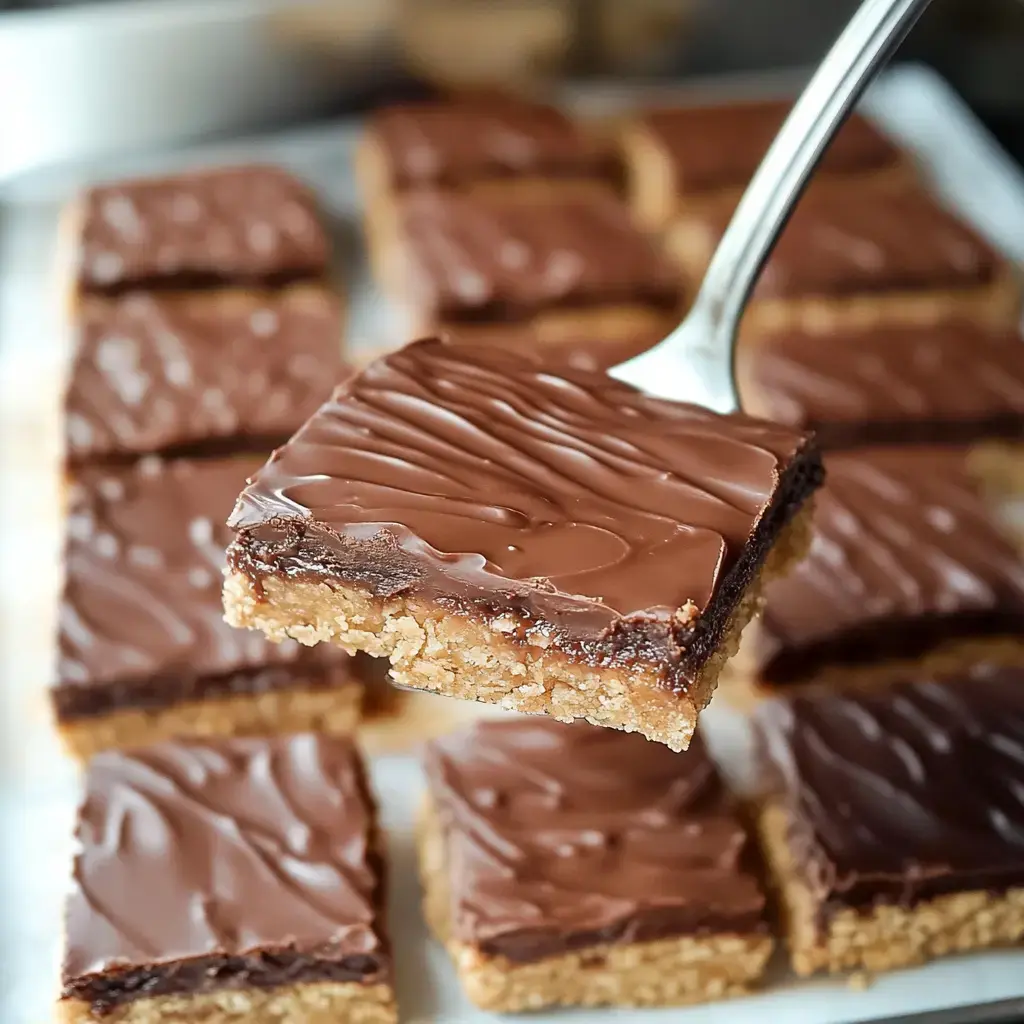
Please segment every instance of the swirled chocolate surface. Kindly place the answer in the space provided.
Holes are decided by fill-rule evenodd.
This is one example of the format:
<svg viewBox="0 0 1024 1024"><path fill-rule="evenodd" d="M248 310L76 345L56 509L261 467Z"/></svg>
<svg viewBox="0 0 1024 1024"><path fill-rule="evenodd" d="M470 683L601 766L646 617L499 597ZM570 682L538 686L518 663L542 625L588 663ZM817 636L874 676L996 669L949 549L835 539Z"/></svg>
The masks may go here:
<svg viewBox="0 0 1024 1024"><path fill-rule="evenodd" d="M307 687L348 683L348 655L331 648L309 650L296 643L273 644L256 632L232 629L224 621L220 595L228 532L222 523L239 488L260 464L256 456L204 461L146 459L134 467L82 469L69 488L64 585L59 620L57 684L52 697L62 718L99 714L124 706L159 707L198 697L261 691L295 685Z"/></svg>
<svg viewBox="0 0 1024 1024"><path fill-rule="evenodd" d="M428 186L456 187L481 180L522 177L607 177L612 171L611 152L555 108L515 98L488 96L394 105L378 110L370 120L368 131L385 158L388 186L398 189Z"/></svg>
<svg viewBox="0 0 1024 1024"><path fill-rule="evenodd" d="M90 762L77 829L78 849L66 914L66 947L62 975L64 997L85 1000L99 1015L133 999L235 988L268 988L320 981L377 983L388 976L390 953L382 922L382 874L372 799L354 746L341 739L302 734L284 738L167 743L132 752L103 752Z"/></svg>
<svg viewBox="0 0 1024 1024"><path fill-rule="evenodd" d="M418 594L483 616L505 616L590 660L635 659L644 649L682 674L675 682L685 689L687 666L710 655L728 613L763 561L780 530L820 481L819 457L805 435L745 417L721 417L697 407L654 399L598 373L570 369L529 354L422 341L387 356L344 384L295 437L275 453L241 496L229 522L240 533L229 553L230 563L258 585L265 575L336 580L380 596Z"/></svg>
<svg viewBox="0 0 1024 1024"><path fill-rule="evenodd" d="M481 722L467 732L431 742L426 757L430 793L444 837L453 937L489 953L525 963L594 944L641 942L677 935L724 932L746 934L764 929L764 898L749 866L750 844L711 761L697 738L685 754L676 754L635 734L531 718Z"/></svg>
<svg viewBox="0 0 1024 1024"><path fill-rule="evenodd" d="M745 186L757 168L792 106L789 101L767 101L752 103L656 109L644 113L641 124L672 163L676 186L681 193L690 194ZM896 164L900 158L899 150L865 118L855 114L849 118L826 150L817 170L818 175L858 173L884 169Z"/></svg>
<svg viewBox="0 0 1024 1024"><path fill-rule="evenodd" d="M801 878L820 902L822 917L845 907L866 908L881 902L908 905L948 893L977 890L1001 891L1024 882L1024 669L980 665L961 678L913 680L883 691L803 694L767 701L757 711L761 744L777 798L790 817L789 845L801 870Z"/></svg>
<svg viewBox="0 0 1024 1024"><path fill-rule="evenodd" d="M740 352L741 389L750 405L767 418L800 429L813 429L822 446L844 447L860 443L924 441L972 441L987 437L1019 437L1024 435L1024 341L1017 330L993 328L965 321L928 326L889 326L832 333L828 338L792 331L763 337Z"/></svg>
<svg viewBox="0 0 1024 1024"><path fill-rule="evenodd" d="M588 307L612 304L639 304L674 309L681 300L679 272L655 245L631 223L627 209L612 197L561 198L557 201L515 205L496 197L435 192L411 194L398 201L399 241L405 291L403 297L424 322L456 321L517 320L554 307Z"/></svg>
<svg viewBox="0 0 1024 1024"><path fill-rule="evenodd" d="M304 184L282 169L256 165L205 170L172 177L130 180L92 188L84 194L75 257L80 290L110 294L137 288L191 288L228 285L275 285L324 275L330 259L330 242L320 221L314 197Z"/></svg>
<svg viewBox="0 0 1024 1024"><path fill-rule="evenodd" d="M850 665L916 657L951 639L983 635L1021 636L1024 631L1024 564L964 468L964 449L940 446L894 447L831 453L826 460L828 479L816 502L813 539L809 554L785 577L768 583L764 614L750 647L761 679L769 683L795 682L809 677L833 664Z"/></svg>
<svg viewBox="0 0 1024 1024"><path fill-rule="evenodd" d="M972 227L941 205L921 187L898 190L872 186L868 183L845 187L823 183L805 193L784 230L755 287L755 298L801 298L809 296L842 296L889 291L941 290L985 285L993 281L1004 268L1004 260ZM708 229L709 256L731 219L733 204L722 204L695 214Z"/></svg>
<svg viewBox="0 0 1024 1024"><path fill-rule="evenodd" d="M287 438L327 398L342 370L340 309L329 291L308 287L294 287L281 292L227 292L195 294L132 293L116 299L87 297L76 315L78 337L69 387L65 399L66 454L72 462L173 450L212 448L229 444L266 451Z"/></svg>

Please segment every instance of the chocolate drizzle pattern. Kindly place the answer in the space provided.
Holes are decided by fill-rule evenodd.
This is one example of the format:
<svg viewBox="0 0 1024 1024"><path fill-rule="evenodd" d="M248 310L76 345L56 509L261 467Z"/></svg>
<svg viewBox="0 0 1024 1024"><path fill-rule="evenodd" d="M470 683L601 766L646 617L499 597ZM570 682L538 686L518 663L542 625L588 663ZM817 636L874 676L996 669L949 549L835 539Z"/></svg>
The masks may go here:
<svg viewBox="0 0 1024 1024"><path fill-rule="evenodd" d="M687 193L744 187L750 179L792 107L790 102L766 102L652 110L643 115L643 124L672 162L678 187ZM900 158L898 149L864 118L855 114L849 118L825 152L817 171L818 175L843 174L881 170L896 164Z"/></svg>
<svg viewBox="0 0 1024 1024"><path fill-rule="evenodd" d="M1024 884L1024 669L980 665L960 679L921 678L880 692L814 693L765 702L757 713L761 743L778 790L776 796L790 816L790 844L803 873L823 907L824 916L844 907L866 907L881 901L909 905L950 892L977 890L999 891Z"/></svg>
<svg viewBox="0 0 1024 1024"><path fill-rule="evenodd" d="M328 396L342 369L340 354L341 320L337 303L327 291L295 287L281 293L227 293L192 295L133 293L117 299L86 298L77 317L78 339L70 385L65 401L68 456L72 461L228 444L266 449L287 438Z"/></svg>
<svg viewBox="0 0 1024 1024"><path fill-rule="evenodd" d="M1024 437L1024 341L1017 330L988 328L968 321L931 326L891 327L846 332L828 338L795 332L766 336L740 353L742 382L764 416L799 429L814 429L821 444L838 446L867 441L972 440L985 436Z"/></svg>
<svg viewBox="0 0 1024 1024"><path fill-rule="evenodd" d="M336 576L383 596L408 592L445 597L483 610L557 622L558 629L592 638L629 618L685 631L693 625L677 613L688 605L692 618L705 611L721 589L749 579L780 528L818 482L820 467L806 437L747 417L720 417L697 407L657 400L598 373L570 370L533 356L424 340L380 360L345 384L288 445L277 451L240 498L229 524L241 533L228 559L257 583L265 574Z"/></svg>
<svg viewBox="0 0 1024 1024"><path fill-rule="evenodd" d="M490 953L528 962L571 949L607 942L641 942L676 935L721 931L746 934L764 927L764 899L748 864L750 842L698 737L681 756L636 734L534 718L479 723L470 731L432 742L425 759L431 794L444 836L454 938Z"/></svg>
<svg viewBox="0 0 1024 1024"><path fill-rule="evenodd" d="M66 916L67 948L62 973L65 996L87 1000L100 1013L131 999L222 988L268 987L320 980L374 982L387 976L389 947L381 931L381 875L372 802L357 754L349 742L306 734L283 738L164 744L133 752L104 752L90 761L77 831L79 844Z"/></svg>
<svg viewBox="0 0 1024 1024"><path fill-rule="evenodd" d="M786 577L767 584L765 612L753 646L761 677L770 682L793 681L832 662L856 663L882 657L913 657L957 636L988 634L1020 636L1024 631L1024 565L965 469L963 448L935 446L895 447L832 453L826 461L828 480L817 500L811 551Z"/></svg>
<svg viewBox="0 0 1024 1024"><path fill-rule="evenodd" d="M377 111L371 119L369 132L386 157L391 187L402 189L427 186L455 187L483 179L531 177L606 176L610 171L609 151L572 123L565 115L551 107L503 97L476 97L438 102L393 105Z"/></svg>
<svg viewBox="0 0 1024 1024"><path fill-rule="evenodd" d="M330 243L320 223L314 196L300 181L276 167L248 166L215 169L165 178L143 179L96 187L85 193L77 257L79 287L83 290L109 294L137 288L171 287L176 289L225 285L276 285L325 274L330 256Z"/></svg>
<svg viewBox="0 0 1024 1024"><path fill-rule="evenodd" d="M674 309L681 299L679 272L650 240L632 225L626 208L612 197L564 198L555 203L511 204L499 198L442 193L417 193L402 198L399 213L406 294L410 305L429 322L471 320L518 320L553 307L636 303Z"/></svg>
<svg viewBox="0 0 1024 1024"><path fill-rule="evenodd" d="M975 230L943 207L922 188L899 190L862 185L855 188L839 188L822 183L806 192L781 236L754 290L757 298L802 298L808 296L843 296L877 292L982 286L994 280L1005 262ZM722 205L698 215L709 229L711 249L724 232L732 215L732 205Z"/></svg>
<svg viewBox="0 0 1024 1024"><path fill-rule="evenodd" d="M65 556L65 587L60 612L57 706L67 713L99 713L126 688L145 704L156 705L172 693L195 696L210 678L288 665L312 684L327 664L346 666L348 656L338 650L310 651L291 641L277 646L255 632L232 629L224 622L220 595L228 532L222 524L240 485L260 464L255 456L199 462L147 459L131 468L82 470L71 487ZM282 680L264 675L251 681L256 688L275 688ZM219 692L237 687L221 678L216 685Z"/></svg>

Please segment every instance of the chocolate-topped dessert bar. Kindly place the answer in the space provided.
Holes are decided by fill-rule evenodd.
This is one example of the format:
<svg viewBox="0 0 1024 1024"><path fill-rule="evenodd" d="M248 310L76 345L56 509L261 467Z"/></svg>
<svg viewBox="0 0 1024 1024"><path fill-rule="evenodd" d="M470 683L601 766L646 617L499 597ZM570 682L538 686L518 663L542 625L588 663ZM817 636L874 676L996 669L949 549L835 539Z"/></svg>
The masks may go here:
<svg viewBox="0 0 1024 1024"><path fill-rule="evenodd" d="M739 352L738 371L744 411L800 429L813 429L822 447L846 447L859 444L934 441L973 443L987 438L1024 439L1024 341L1017 326L995 327L976 322L952 320L933 325L893 325L838 331L826 338L795 329L767 335Z"/></svg>
<svg viewBox="0 0 1024 1024"><path fill-rule="evenodd" d="M228 533L223 524L240 487L262 461L249 456L200 461L145 459L133 466L81 469L70 486L65 557L65 583L60 607L57 676L51 695L60 731L68 747L81 758L106 747L140 745L170 736L268 732L314 728L334 732L350 732L358 721L362 690L343 651L328 647L313 652L294 642L273 645L258 634L235 631L224 622L220 595Z"/></svg>
<svg viewBox="0 0 1024 1024"><path fill-rule="evenodd" d="M759 821L763 849L779 894L785 936L794 968L799 974L899 968L947 954L1016 943L1024 939L1024 679L1023 669L980 665L955 678L912 677L885 692L804 693L768 701L758 708L757 722L767 790Z"/></svg>
<svg viewBox="0 0 1024 1024"><path fill-rule="evenodd" d="M1018 282L1009 262L969 225L939 203L920 186L903 189L884 188L867 182L835 185L818 182L801 199L758 280L742 323L744 335L796 328L819 334L891 323L934 323L953 317L1011 326L1016 324L1020 303ZM696 288L732 215L734 203L728 201L687 212L670 231L666 244L681 266L688 289Z"/></svg>
<svg viewBox="0 0 1024 1024"><path fill-rule="evenodd" d="M766 688L811 683L886 683L925 663L935 670L956 671L981 659L1024 664L1024 564L967 470L965 449L944 446L890 447L833 452L826 458L827 482L817 497L810 553L785 577L766 586L764 614L745 635L742 651L730 668Z"/></svg>
<svg viewBox="0 0 1024 1024"><path fill-rule="evenodd" d="M425 754L429 796L420 832L420 864L428 923L448 949L468 998L487 1011L512 1012L557 1005L676 1005L741 994L761 978L773 944L766 920L765 900L754 871L756 851L698 736L687 753L679 755L639 737L578 724L508 718L478 724L471 730L433 741Z"/></svg>
<svg viewBox="0 0 1024 1024"><path fill-rule="evenodd" d="M737 196L748 184L791 109L792 102L772 100L698 107L673 107L650 109L624 125L621 137L631 206L640 223L652 230L666 229L680 212L715 199ZM830 144L815 173L816 180L853 179L856 184L868 175L875 182L899 185L912 179L909 163L897 147L865 118L853 113Z"/></svg>
<svg viewBox="0 0 1024 1024"><path fill-rule="evenodd" d="M514 97L490 94L390 105L372 114L355 161L363 196L369 206L392 201L398 194L419 190L454 190L466 192L496 192L509 197L529 198L538 193L557 192L563 196L594 188L608 189L613 184L615 168L610 145L551 106Z"/></svg>
<svg viewBox="0 0 1024 1024"><path fill-rule="evenodd" d="M75 347L69 386L65 398L66 456L71 463L132 457L151 452L202 452L245 449L266 451L287 439L329 395L341 371L341 315L336 298L323 289L302 284L279 291L228 291L188 293L136 292L112 299L91 296L84 298L77 313Z"/></svg>
<svg viewBox="0 0 1024 1024"><path fill-rule="evenodd" d="M331 249L313 194L303 183L282 169L257 165L196 171L169 177L130 180L91 188L69 209L66 227L71 252L73 281L78 293L113 295L132 290L190 290L233 286L263 288L326 277Z"/></svg>
<svg viewBox="0 0 1024 1024"><path fill-rule="evenodd" d="M347 740L300 733L289 737L182 741L133 750L104 752L89 762L77 829L78 848L66 913L66 944L56 1019L62 1024L320 1024L390 1024L398 1020L391 983L391 953L384 920L384 865L375 807L358 754Z"/></svg>
<svg viewBox="0 0 1024 1024"><path fill-rule="evenodd" d="M660 340L677 324L682 296L678 270L631 222L627 209L612 197L572 197L520 207L494 197L418 193L403 198L397 207L394 236L381 232L371 239L379 276L421 330L442 332L470 342L522 345L525 330L535 344L555 349L587 337L594 349L631 340L642 334Z"/></svg>
<svg viewBox="0 0 1024 1024"><path fill-rule="evenodd" d="M229 622L312 644L325 640L392 659L392 677L401 685L644 733L675 748L684 748L744 625L758 608L762 580L785 570L803 552L809 518L803 507L821 480L820 458L808 436L743 416L721 417L694 406L654 399L602 374L573 369L526 354L426 340L407 346L347 380L287 445L277 451L242 494L228 524L238 532L230 549L225 601Z"/></svg>

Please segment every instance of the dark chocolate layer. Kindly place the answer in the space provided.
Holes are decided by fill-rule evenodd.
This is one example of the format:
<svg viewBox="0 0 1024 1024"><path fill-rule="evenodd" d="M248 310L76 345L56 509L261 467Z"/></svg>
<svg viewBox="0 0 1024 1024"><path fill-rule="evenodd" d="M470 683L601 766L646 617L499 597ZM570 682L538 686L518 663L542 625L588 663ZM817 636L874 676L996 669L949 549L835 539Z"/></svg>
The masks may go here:
<svg viewBox="0 0 1024 1024"><path fill-rule="evenodd" d="M467 732L431 742L425 759L432 799L444 834L453 938L492 954L524 963L597 944L643 942L680 935L759 932L765 928L764 899L750 866L751 845L719 778L698 737L685 754L677 754L636 734L530 718L480 723Z"/></svg>
<svg viewBox="0 0 1024 1024"><path fill-rule="evenodd" d="M331 648L311 650L293 642L275 645L258 633L233 629L224 622L220 593L228 532L222 523L240 487L260 464L258 457L247 457L202 461L145 459L134 467L82 469L70 486L65 561L65 585L60 611L58 672L52 699L62 719L102 714L121 707L161 707L200 697L262 692L287 685L287 679L303 688L346 683L348 655Z"/></svg>
<svg viewBox="0 0 1024 1024"><path fill-rule="evenodd" d="M970 321L928 326L896 326L846 331L826 337L790 331L761 338L740 352L740 373L744 392L764 417L800 429L813 429L823 447L847 447L855 444L932 441L974 441L987 437L1019 438L1024 435L1024 341L1017 330L990 328Z"/></svg>
<svg viewBox="0 0 1024 1024"><path fill-rule="evenodd" d="M267 166L245 166L198 171L173 177L132 180L96 187L85 193L76 256L77 282L82 291L112 294L133 289L189 289L224 286L275 286L325 275L330 260L330 244L319 218L315 198L305 185L283 170Z"/></svg>
<svg viewBox="0 0 1024 1024"><path fill-rule="evenodd" d="M282 738L164 744L133 752L104 752L90 761L77 830L79 844L66 916L67 943L62 973L63 997L86 1000L99 1015L136 998L237 988L267 988L319 981L374 983L388 978L391 952L383 928L383 879L373 804L358 754L348 741L308 734Z"/></svg>
<svg viewBox="0 0 1024 1024"><path fill-rule="evenodd" d="M341 321L337 302L328 291L305 286L278 293L239 292L193 295L132 293L118 299L86 298L77 314L77 345L65 404L66 444L68 460L82 461L185 449L201 450L229 444L266 451L287 438L326 399L342 371L340 351Z"/></svg>
<svg viewBox="0 0 1024 1024"><path fill-rule="evenodd" d="M642 123L672 163L677 190L689 194L746 186L793 105L788 100L652 110L643 115ZM820 175L870 172L893 166L900 160L899 150L864 118L854 114L849 118L826 151L816 173Z"/></svg>
<svg viewBox="0 0 1024 1024"><path fill-rule="evenodd" d="M842 296L881 292L935 290L981 286L992 282L1004 267L1004 259L970 226L942 206L921 187L898 190L862 184L843 186L822 183L806 192L783 232L755 288L755 297L767 299ZM720 205L696 214L708 228L712 250L726 228L733 212L731 206Z"/></svg>
<svg viewBox="0 0 1024 1024"><path fill-rule="evenodd" d="M768 774L776 785L772 795L790 815L789 843L803 881L818 901L822 920L845 908L867 909L880 903L908 906L949 893L982 890L998 892L1024 884L1024 669L979 666L960 678L914 680L883 691L803 694L765 702L758 710L758 723Z"/></svg>
<svg viewBox="0 0 1024 1024"><path fill-rule="evenodd" d="M495 197L449 193L417 193L401 198L399 206L399 235L407 300L424 322L457 321L518 320L555 307L638 304L674 310L681 298L679 272L655 245L631 223L627 209L612 197L593 196L517 205Z"/></svg>
<svg viewBox="0 0 1024 1024"><path fill-rule="evenodd" d="M229 553L230 564L259 584L266 575L340 581L379 596L417 595L501 624L506 638L554 645L599 665L649 659L664 672L664 684L683 690L715 648L729 613L758 570L780 531L820 481L820 459L806 436L746 417L720 417L701 408L654 399L601 374L575 370L525 354L423 341L391 354L342 385L305 427L272 458L242 495L229 522L240 533Z"/></svg>
<svg viewBox="0 0 1024 1024"><path fill-rule="evenodd" d="M608 148L579 128L566 116L552 107L506 97L488 96L390 106L377 111L370 120L369 131L385 157L388 187L402 190L417 187L457 187L482 180L527 177L554 178L575 177L609 177L613 171Z"/></svg>
<svg viewBox="0 0 1024 1024"><path fill-rule="evenodd" d="M827 459L828 482L817 498L812 549L788 576L768 584L764 614L751 646L759 680L772 684L799 682L833 665L856 665L921 656L944 642L975 636L1024 636L1024 564L966 471L964 449L938 446L893 447L832 453Z"/></svg>

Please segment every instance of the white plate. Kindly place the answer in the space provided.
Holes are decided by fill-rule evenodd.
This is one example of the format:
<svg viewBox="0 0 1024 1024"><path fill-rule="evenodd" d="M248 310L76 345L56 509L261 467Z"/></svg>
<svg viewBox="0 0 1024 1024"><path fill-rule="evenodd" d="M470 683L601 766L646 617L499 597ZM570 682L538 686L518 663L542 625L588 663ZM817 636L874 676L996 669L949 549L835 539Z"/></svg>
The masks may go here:
<svg viewBox="0 0 1024 1024"><path fill-rule="evenodd" d="M84 180L208 162L253 158L282 160L319 186L329 205L351 220L359 212L349 170L353 129L349 125L100 167L68 169L18 182L0 195L7 203L0 226L0 336L0 437L0 577L4 582L0 615L4 738L0 754L0 910L2 982L0 1020L7 1024L41 1024L50 1017L60 945L60 910L68 867L69 832L76 796L75 769L59 754L46 713L44 689L49 677L58 568L59 517L56 484L56 399L62 353L50 274L57 207ZM748 998L686 1009L635 1012L590 1010L531 1015L532 1024L560 1021L593 1024L609 1021L693 1024L761 1024L766 1018L793 1024L835 1024L1024 995L1024 950L951 959L881 977L865 991L853 991L842 981L796 982L782 974L773 990ZM938 189L1013 258L1024 261L1024 178L947 86L928 70L908 66L888 73L871 92L865 109L917 156ZM493 1019L468 1005L441 950L429 940L419 914L411 831L421 789L421 776L414 758L378 757L372 767L393 857L391 913L403 1020L475 1024ZM368 282L362 254L350 244L356 344L395 341L388 317ZM742 718L713 704L706 716L706 733L731 777L743 779L748 736Z"/></svg>

